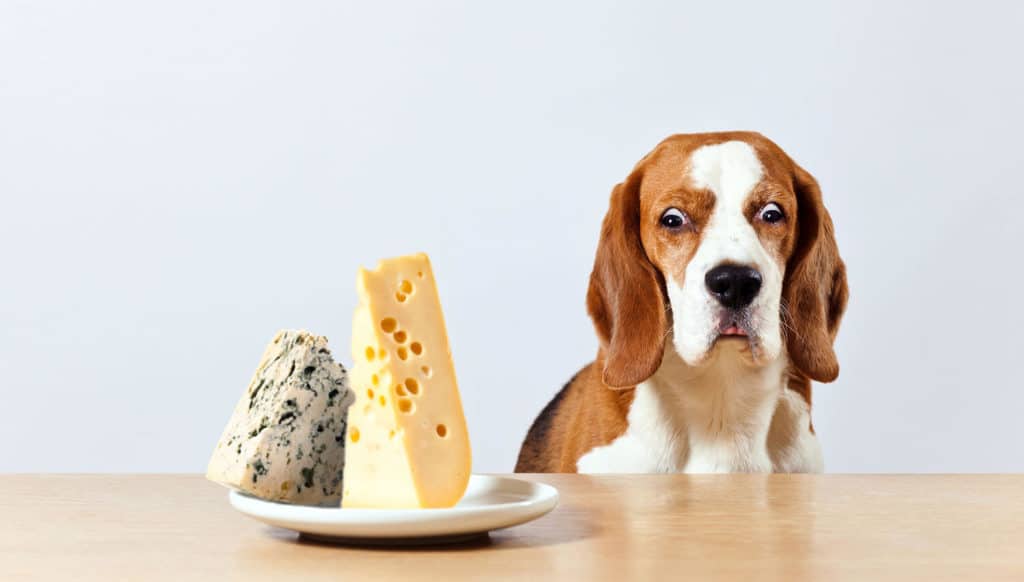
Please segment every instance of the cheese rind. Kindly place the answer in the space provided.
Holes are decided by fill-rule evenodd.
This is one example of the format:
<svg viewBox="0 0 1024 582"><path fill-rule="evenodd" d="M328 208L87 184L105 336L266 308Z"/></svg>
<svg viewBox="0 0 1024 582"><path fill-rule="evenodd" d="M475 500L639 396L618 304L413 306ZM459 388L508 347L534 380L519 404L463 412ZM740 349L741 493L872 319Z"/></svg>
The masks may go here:
<svg viewBox="0 0 1024 582"><path fill-rule="evenodd" d="M211 480L264 499L300 504L336 504L340 501L343 472L347 409L354 397L348 387L346 370L333 360L327 346L327 338L300 331L285 330L279 332L267 347L245 394L238 403L209 462L207 476Z"/></svg>
<svg viewBox="0 0 1024 582"><path fill-rule="evenodd" d="M361 270L356 280L360 302L353 319L353 364L351 381L357 397L349 412L343 507L386 508L453 507L464 494L471 471L471 450L440 302L429 259L424 253L381 261L375 270Z"/></svg>

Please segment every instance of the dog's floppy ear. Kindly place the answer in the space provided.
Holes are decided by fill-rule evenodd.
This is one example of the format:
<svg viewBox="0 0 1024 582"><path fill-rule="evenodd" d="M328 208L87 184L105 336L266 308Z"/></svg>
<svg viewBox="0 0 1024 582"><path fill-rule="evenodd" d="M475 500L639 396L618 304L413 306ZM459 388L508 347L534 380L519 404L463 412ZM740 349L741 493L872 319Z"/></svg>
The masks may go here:
<svg viewBox="0 0 1024 582"><path fill-rule="evenodd" d="M661 364L668 325L662 276L649 259L642 245L640 233L640 184L642 180L642 169L639 165L625 181L614 188L607 213L604 219L587 296L587 307L600 339L604 359L603 382L612 389L630 388L650 377Z"/></svg>
<svg viewBox="0 0 1024 582"><path fill-rule="evenodd" d="M783 316L787 322L786 343L790 358L798 370L811 379L823 382L832 382L838 376L839 366L833 345L848 298L848 291L845 266L839 255L832 220L824 206L818 182L807 172L794 163L794 188L797 198L797 242L787 265L783 293L784 309Z"/></svg>

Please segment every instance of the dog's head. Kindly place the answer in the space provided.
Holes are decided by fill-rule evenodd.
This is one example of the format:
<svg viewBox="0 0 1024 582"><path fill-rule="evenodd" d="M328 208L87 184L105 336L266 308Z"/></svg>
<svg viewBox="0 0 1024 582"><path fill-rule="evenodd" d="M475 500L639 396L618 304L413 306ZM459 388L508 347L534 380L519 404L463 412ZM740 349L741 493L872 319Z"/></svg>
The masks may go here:
<svg viewBox="0 0 1024 582"><path fill-rule="evenodd" d="M771 141L753 132L672 135L639 162L626 180L614 188L602 229L586 302L602 344L605 383L613 388L631 387L651 377L660 365L668 336L684 362L697 367L718 349L732 349L754 366L773 361L785 350L796 369L811 379L827 382L837 378L839 366L832 346L847 299L845 268L835 243L832 221L823 204L817 182Z"/></svg>

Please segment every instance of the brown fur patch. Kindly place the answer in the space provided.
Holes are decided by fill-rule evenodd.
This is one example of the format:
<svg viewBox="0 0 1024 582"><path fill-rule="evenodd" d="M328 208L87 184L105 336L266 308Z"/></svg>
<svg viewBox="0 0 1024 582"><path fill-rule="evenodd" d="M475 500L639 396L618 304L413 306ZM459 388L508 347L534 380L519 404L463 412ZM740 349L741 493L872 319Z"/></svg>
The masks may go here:
<svg viewBox="0 0 1024 582"><path fill-rule="evenodd" d="M610 390L602 383L600 370L601 360L582 369L578 375L565 386L550 408L545 408L532 426L522 446L515 470L517 472L576 472L576 461L592 448L610 443L625 431L627 414L633 399L634 390Z"/></svg>

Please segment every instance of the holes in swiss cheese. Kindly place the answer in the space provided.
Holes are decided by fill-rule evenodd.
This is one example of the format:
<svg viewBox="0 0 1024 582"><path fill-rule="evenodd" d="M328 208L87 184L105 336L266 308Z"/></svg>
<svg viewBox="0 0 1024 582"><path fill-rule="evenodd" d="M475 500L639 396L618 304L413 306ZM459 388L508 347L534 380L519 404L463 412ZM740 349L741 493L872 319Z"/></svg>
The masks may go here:
<svg viewBox="0 0 1024 582"><path fill-rule="evenodd" d="M371 382L373 385L375 387L379 386L380 381L378 375L374 373L371 377Z"/></svg>
<svg viewBox="0 0 1024 582"><path fill-rule="evenodd" d="M400 360L407 360L408 356L408 352L405 347L399 347L396 353Z"/></svg>
<svg viewBox="0 0 1024 582"><path fill-rule="evenodd" d="M360 439L360 430L356 427L351 427L349 434L351 442L358 443Z"/></svg>
<svg viewBox="0 0 1024 582"><path fill-rule="evenodd" d="M389 317L385 318L380 322L381 328L385 333L391 333L395 331L397 327L397 321L393 318Z"/></svg>
<svg viewBox="0 0 1024 582"><path fill-rule="evenodd" d="M385 396L380 394L379 398L379 402L382 407L386 406L387 401Z"/></svg>
<svg viewBox="0 0 1024 582"><path fill-rule="evenodd" d="M373 361L376 354L375 349L371 346L367 346L365 350L365 356L367 361Z"/></svg>
<svg viewBox="0 0 1024 582"><path fill-rule="evenodd" d="M430 366L421 366L421 371L424 376L425 377L429 379L432 375L432 370Z"/></svg>
<svg viewBox="0 0 1024 582"><path fill-rule="evenodd" d="M410 345L410 349L414 354L418 356L422 354L423 350L422 345L418 342L413 342Z"/></svg>
<svg viewBox="0 0 1024 582"><path fill-rule="evenodd" d="M438 424L435 428L436 433L438 437L443 438L447 437L447 430L446 425L442 424Z"/></svg>
<svg viewBox="0 0 1024 582"><path fill-rule="evenodd" d="M410 281L406 280L402 280L399 284L398 288L395 294L396 299L399 303L403 303L407 300L408 296L412 294L414 287Z"/></svg>
<svg viewBox="0 0 1024 582"><path fill-rule="evenodd" d="M398 396L406 396L407 392L404 385L402 384L397 384L394 389L395 394Z"/></svg>
<svg viewBox="0 0 1024 582"><path fill-rule="evenodd" d="M394 332L393 336L396 342L401 344L405 342L408 338L406 331L399 330L399 331Z"/></svg>
<svg viewBox="0 0 1024 582"><path fill-rule="evenodd" d="M370 401L371 401L375 398L375 394L373 389L368 389L367 392L367 396Z"/></svg>
<svg viewBox="0 0 1024 582"><path fill-rule="evenodd" d="M408 378L404 380L404 385L410 394L414 395L418 395L420 389L418 381L413 378Z"/></svg>
<svg viewBox="0 0 1024 582"><path fill-rule="evenodd" d="M408 398L400 398L398 401L398 407L400 412L407 414L411 414L414 410L414 403Z"/></svg>

